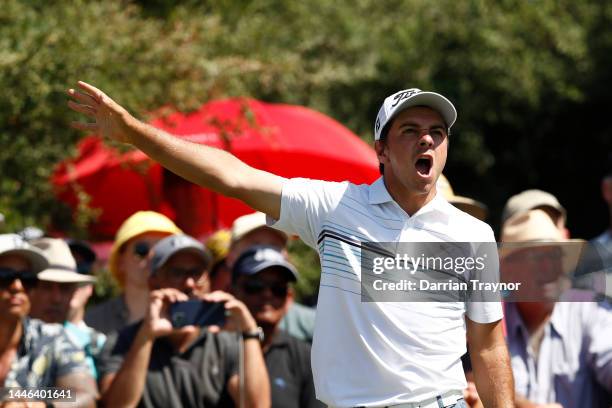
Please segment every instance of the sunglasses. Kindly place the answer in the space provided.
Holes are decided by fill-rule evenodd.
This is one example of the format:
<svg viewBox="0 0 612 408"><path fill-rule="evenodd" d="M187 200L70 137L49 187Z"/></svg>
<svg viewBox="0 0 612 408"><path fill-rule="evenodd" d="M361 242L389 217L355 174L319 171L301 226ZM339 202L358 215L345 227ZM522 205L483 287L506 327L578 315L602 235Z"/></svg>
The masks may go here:
<svg viewBox="0 0 612 408"><path fill-rule="evenodd" d="M37 285L38 281L37 274L29 271L21 271L8 268L0 268L0 289L6 289L12 285L15 280L19 279L25 290L31 289Z"/></svg>
<svg viewBox="0 0 612 408"><path fill-rule="evenodd" d="M147 257L150 251L151 247L149 243L142 241L138 242L136 242L133 247L133 253L138 256L138 257L143 258Z"/></svg>
<svg viewBox="0 0 612 408"><path fill-rule="evenodd" d="M251 280L244 282L241 286L245 293L251 295L261 294L266 288L270 289L272 293L275 297L282 298L286 297L288 292L288 285L285 283L268 283L258 280Z"/></svg>

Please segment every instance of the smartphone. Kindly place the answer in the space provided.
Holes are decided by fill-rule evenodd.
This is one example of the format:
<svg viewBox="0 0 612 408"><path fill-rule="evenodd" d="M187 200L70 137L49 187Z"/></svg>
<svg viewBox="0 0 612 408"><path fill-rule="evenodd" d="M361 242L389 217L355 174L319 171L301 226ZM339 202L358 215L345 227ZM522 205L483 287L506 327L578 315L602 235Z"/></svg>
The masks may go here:
<svg viewBox="0 0 612 408"><path fill-rule="evenodd" d="M210 302L199 300L191 300L182 302L176 302L170 305L169 313L171 322L174 328L178 328L190 325L201 326L201 327L214 325L221 326L225 324L226 313L224 303L222 302Z"/></svg>

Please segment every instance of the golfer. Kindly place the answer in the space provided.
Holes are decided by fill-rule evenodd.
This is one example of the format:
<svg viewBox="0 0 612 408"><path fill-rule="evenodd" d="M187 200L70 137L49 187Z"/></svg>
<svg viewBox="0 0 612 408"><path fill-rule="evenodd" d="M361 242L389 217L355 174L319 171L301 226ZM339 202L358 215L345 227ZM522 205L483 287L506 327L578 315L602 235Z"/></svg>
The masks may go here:
<svg viewBox="0 0 612 408"><path fill-rule="evenodd" d="M69 89L69 107L91 119L89 123L73 122L72 127L135 146L173 172L188 180L225 195L242 200L251 207L268 214L270 225L289 234L296 234L319 252L322 268L318 307L312 351L312 366L317 398L333 407L465 407L461 391L467 386L459 357L465 353L467 337L477 389L485 407L512 407L514 390L508 354L502 332L500 304L495 302L361 302L360 242L428 242L432 241L495 242L489 226L458 210L436 193L436 182L446 163L450 129L456 119L456 110L448 99L436 93L412 89L400 91L385 99L375 120L375 148L383 175L371 185L359 185L304 179L287 179L250 167L225 151L183 140L141 122L100 90L84 82L78 82L79 90Z"/></svg>

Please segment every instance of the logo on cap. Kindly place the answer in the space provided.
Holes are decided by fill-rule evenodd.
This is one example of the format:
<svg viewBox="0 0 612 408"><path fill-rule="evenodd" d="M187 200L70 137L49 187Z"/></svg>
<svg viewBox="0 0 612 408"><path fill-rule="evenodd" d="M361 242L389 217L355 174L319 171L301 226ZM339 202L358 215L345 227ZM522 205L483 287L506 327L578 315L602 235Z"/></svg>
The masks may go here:
<svg viewBox="0 0 612 408"><path fill-rule="evenodd" d="M395 102L393 105L391 105L392 108L398 105L401 101L421 92L421 90L416 88L412 88L398 93L393 98Z"/></svg>
<svg viewBox="0 0 612 408"><path fill-rule="evenodd" d="M284 258L282 254L276 250L269 248L265 248L257 251L254 255L254 260L259 262L266 261L273 261L280 262L284 263Z"/></svg>

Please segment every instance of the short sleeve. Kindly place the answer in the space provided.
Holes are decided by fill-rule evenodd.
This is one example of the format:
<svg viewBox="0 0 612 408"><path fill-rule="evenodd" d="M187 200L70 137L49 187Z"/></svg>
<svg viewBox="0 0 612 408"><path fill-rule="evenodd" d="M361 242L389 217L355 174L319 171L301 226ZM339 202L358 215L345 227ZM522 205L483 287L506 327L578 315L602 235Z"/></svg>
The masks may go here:
<svg viewBox="0 0 612 408"><path fill-rule="evenodd" d="M114 332L107 337L103 347L97 359L99 376L100 379L107 375L115 373L119 371L123 363L125 356L128 352L139 327L139 325L133 325L126 328L118 333Z"/></svg>
<svg viewBox="0 0 612 408"><path fill-rule="evenodd" d="M474 258L484 260L483 264L484 268L480 271L473 270L470 274L470 278L480 283L495 284L500 283L499 263L499 259L497 247L493 232L488 225L483 231L480 238L475 251ZM467 302L466 315L473 321L479 323L492 323L503 319L503 309L501 301L501 294L499 290L482 289L482 290L473 291ZM468 282L472 286L472 281Z"/></svg>
<svg viewBox="0 0 612 408"><path fill-rule="evenodd" d="M268 217L268 225L291 235L297 235L309 246L316 248L317 238L323 224L329 213L335 209L349 186L348 182L339 183L299 178L285 180L282 189L280 220L272 220Z"/></svg>

